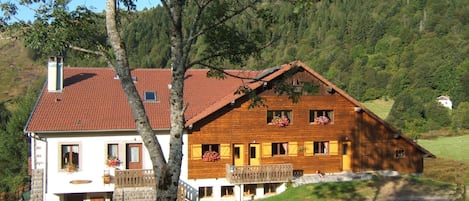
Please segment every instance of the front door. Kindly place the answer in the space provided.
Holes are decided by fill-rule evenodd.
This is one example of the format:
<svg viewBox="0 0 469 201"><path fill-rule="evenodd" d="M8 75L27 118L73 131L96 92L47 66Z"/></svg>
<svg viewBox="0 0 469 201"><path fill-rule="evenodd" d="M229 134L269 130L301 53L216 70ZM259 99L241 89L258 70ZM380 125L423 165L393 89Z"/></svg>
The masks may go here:
<svg viewBox="0 0 469 201"><path fill-rule="evenodd" d="M130 143L132 144L127 144L126 149L126 169L142 169L142 144L140 143Z"/></svg>
<svg viewBox="0 0 469 201"><path fill-rule="evenodd" d="M242 144L234 144L233 147L233 161L235 166L240 166L245 165L244 162L244 145Z"/></svg>
<svg viewBox="0 0 469 201"><path fill-rule="evenodd" d="M347 141L342 143L342 169L343 171L347 171L351 170L351 142L349 141Z"/></svg>
<svg viewBox="0 0 469 201"><path fill-rule="evenodd" d="M249 165L260 165L260 144L250 144L250 148L249 153L250 162Z"/></svg>

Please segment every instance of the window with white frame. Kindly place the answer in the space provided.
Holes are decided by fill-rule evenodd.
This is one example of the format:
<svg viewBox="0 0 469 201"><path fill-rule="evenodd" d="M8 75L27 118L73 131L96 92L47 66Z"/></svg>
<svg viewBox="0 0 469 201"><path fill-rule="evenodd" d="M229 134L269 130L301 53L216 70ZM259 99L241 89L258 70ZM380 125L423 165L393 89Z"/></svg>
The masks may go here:
<svg viewBox="0 0 469 201"><path fill-rule="evenodd" d="M334 122L334 117L333 110L310 110L309 119L310 124L315 124L326 125Z"/></svg>

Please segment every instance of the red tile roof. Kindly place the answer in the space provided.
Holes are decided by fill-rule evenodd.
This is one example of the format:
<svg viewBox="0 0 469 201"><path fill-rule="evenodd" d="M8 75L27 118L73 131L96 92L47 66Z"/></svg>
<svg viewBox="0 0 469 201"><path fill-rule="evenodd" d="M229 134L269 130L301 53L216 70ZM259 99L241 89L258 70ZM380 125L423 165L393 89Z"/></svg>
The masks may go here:
<svg viewBox="0 0 469 201"><path fill-rule="evenodd" d="M111 68L64 68L64 87L62 92L47 92L47 85L40 96L36 106L25 129L28 132L48 132L114 130L135 130L135 124L125 95L118 79L113 79L116 74ZM231 96L246 80L229 77L223 80L206 77L207 70L201 70L193 69L186 73L184 101L189 104L186 113L186 119L189 120L227 96ZM151 124L154 129L168 129L170 125L169 89L168 85L171 81L171 71L167 69L137 69L132 71L132 75L138 80L134 83L142 98L145 91L156 91L158 102L144 102ZM229 73L245 77L255 77L262 71L241 71L231 70Z"/></svg>

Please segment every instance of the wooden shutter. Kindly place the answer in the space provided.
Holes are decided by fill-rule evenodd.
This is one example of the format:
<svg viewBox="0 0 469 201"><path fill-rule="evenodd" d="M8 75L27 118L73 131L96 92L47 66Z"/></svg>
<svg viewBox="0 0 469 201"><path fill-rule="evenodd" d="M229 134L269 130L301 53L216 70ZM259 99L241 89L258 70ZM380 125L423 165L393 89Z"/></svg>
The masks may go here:
<svg viewBox="0 0 469 201"><path fill-rule="evenodd" d="M330 155L338 155L339 151L338 141L329 141L329 151Z"/></svg>
<svg viewBox="0 0 469 201"><path fill-rule="evenodd" d="M272 155L272 149L271 145L272 147L271 143L262 143L262 157L271 157Z"/></svg>
<svg viewBox="0 0 469 201"><path fill-rule="evenodd" d="M229 159L231 155L230 152L230 144L221 144L220 147L220 158L223 159Z"/></svg>
<svg viewBox="0 0 469 201"><path fill-rule="evenodd" d="M304 143L304 156L313 156L314 154L314 142L312 141L307 141L305 142Z"/></svg>
<svg viewBox="0 0 469 201"><path fill-rule="evenodd" d="M288 155L291 156L297 156L298 150L298 143L296 142L289 142L288 145Z"/></svg>
<svg viewBox="0 0 469 201"><path fill-rule="evenodd" d="M194 160L202 159L202 145L200 144L194 144L192 145L191 156L193 157L190 157Z"/></svg>

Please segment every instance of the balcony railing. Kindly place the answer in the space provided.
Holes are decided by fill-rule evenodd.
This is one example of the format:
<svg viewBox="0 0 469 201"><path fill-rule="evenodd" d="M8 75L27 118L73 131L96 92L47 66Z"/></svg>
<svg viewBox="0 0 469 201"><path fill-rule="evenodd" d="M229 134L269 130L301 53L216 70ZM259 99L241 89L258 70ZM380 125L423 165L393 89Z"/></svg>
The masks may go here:
<svg viewBox="0 0 469 201"><path fill-rule="evenodd" d="M138 169L134 170L116 170L115 175L115 186L116 188L123 187L155 187L156 185L156 181L153 172L153 170L143 169Z"/></svg>
<svg viewBox="0 0 469 201"><path fill-rule="evenodd" d="M293 168L292 164L275 164L252 166L234 166L227 164L226 167L226 177L229 182L233 184L244 184L267 183L286 182L292 179L293 175Z"/></svg>

